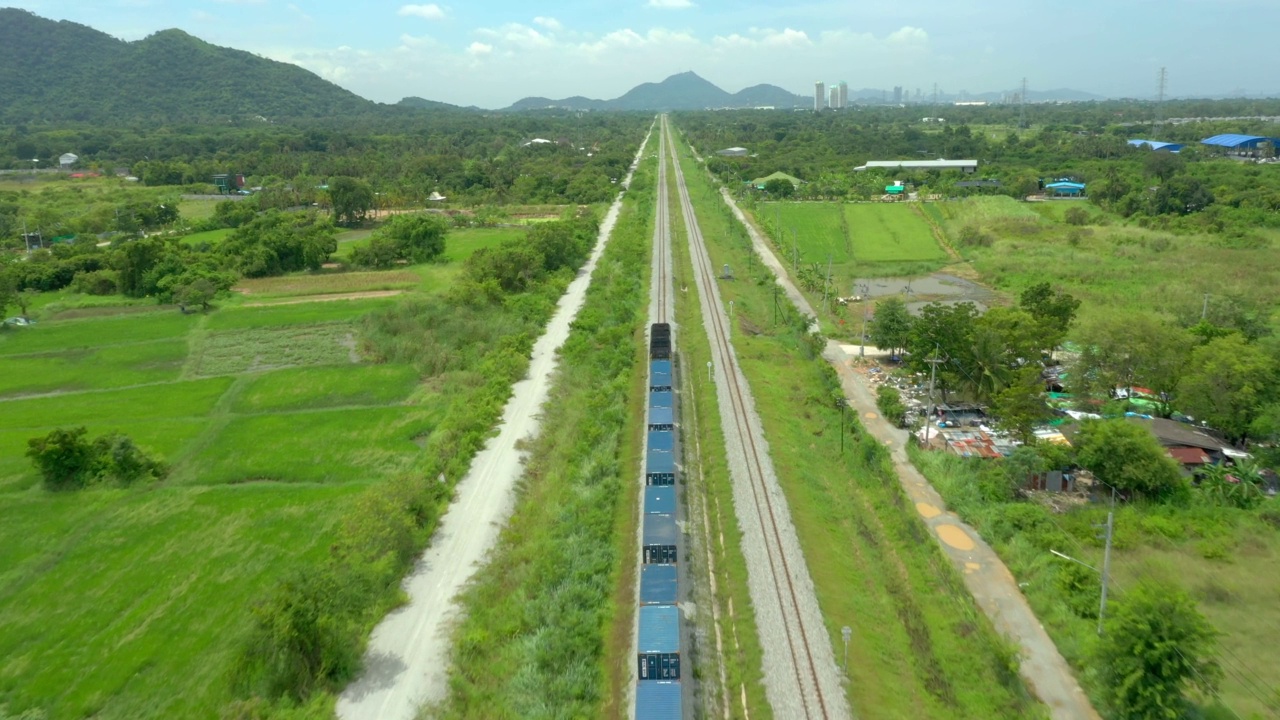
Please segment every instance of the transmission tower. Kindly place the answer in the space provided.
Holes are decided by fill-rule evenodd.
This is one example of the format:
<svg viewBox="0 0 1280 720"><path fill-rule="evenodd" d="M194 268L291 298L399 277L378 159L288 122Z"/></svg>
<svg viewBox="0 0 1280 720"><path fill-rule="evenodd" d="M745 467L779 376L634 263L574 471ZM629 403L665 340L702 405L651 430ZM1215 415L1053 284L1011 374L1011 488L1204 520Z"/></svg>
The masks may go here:
<svg viewBox="0 0 1280 720"><path fill-rule="evenodd" d="M1156 118L1155 124L1157 131L1162 124L1164 119L1164 114L1163 105L1165 98L1167 87L1167 67L1161 67L1158 73L1158 89L1156 110L1155 114Z"/></svg>
<svg viewBox="0 0 1280 720"><path fill-rule="evenodd" d="M1019 119L1019 129L1026 129L1026 108L1027 86L1027 79L1024 77L1022 81L1021 90L1019 97L1020 110Z"/></svg>

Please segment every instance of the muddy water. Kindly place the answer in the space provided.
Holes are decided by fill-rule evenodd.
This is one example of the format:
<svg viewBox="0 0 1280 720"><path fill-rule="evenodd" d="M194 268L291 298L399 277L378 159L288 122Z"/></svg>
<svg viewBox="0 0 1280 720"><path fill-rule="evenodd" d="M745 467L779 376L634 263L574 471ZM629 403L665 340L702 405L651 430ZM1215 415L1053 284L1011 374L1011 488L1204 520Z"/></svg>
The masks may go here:
<svg viewBox="0 0 1280 720"><path fill-rule="evenodd" d="M914 277L857 279L854 288L866 287L870 298L879 298L894 295L901 295L912 314L918 314L920 309L931 302L954 304L971 301L980 311L985 311L996 299L996 295L988 289L971 281L945 273L935 273L925 276ZM859 294L856 288L854 294Z"/></svg>

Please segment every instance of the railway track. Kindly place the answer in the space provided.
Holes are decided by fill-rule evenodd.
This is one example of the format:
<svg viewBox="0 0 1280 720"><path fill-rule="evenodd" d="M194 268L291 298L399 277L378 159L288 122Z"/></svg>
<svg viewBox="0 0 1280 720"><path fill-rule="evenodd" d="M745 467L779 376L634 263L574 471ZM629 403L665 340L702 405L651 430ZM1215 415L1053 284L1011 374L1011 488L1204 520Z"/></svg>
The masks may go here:
<svg viewBox="0 0 1280 720"><path fill-rule="evenodd" d="M658 194L654 232L654 252L656 260L656 267L654 272L657 296L656 305L652 313L653 322L662 323L670 322L668 310L668 296L670 292L671 272L668 264L670 224L669 220L667 164L665 158L667 143L666 133L660 130L658 154L659 162L658 183Z"/></svg>
<svg viewBox="0 0 1280 720"><path fill-rule="evenodd" d="M668 138L671 128L663 115L660 148L668 154L675 168L674 175L690 243L695 273L712 309L707 322L713 357L724 375L723 390L727 395L732 417L726 420L736 429L736 442L729 441L728 453L741 455L753 507L738 510L755 515L761 531L770 589L765 592L765 599L774 601L785 640L785 649L774 648L764 642L766 657L766 686L770 681L769 652L783 652L784 658L773 658L791 667L791 673L774 673L771 681L792 687L766 687L776 716L795 716L786 708L794 703L805 718L839 718L849 714L834 672L834 664L820 618L807 617L799 595L813 590L794 534L786 535L783 528L790 529L789 511L774 496L769 480L773 475L771 461L755 437L760 427L752 422L753 408L730 341L728 321L720 310L715 273L702 236L674 146ZM795 553L788 558L788 539Z"/></svg>

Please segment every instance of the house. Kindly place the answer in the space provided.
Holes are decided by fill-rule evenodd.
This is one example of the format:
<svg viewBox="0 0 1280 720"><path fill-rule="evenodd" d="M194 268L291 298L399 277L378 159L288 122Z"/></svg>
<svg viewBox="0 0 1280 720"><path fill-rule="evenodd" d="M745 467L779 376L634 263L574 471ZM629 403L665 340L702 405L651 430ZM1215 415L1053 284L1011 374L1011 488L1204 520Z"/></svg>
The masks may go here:
<svg viewBox="0 0 1280 720"><path fill-rule="evenodd" d="M1160 418L1127 417L1127 421L1137 423L1148 429L1171 457L1180 463L1185 470L1194 471L1206 465L1224 462L1229 456L1238 455L1237 451L1228 449L1224 441L1210 434L1207 430L1172 420Z"/></svg>
<svg viewBox="0 0 1280 720"><path fill-rule="evenodd" d="M1158 151L1174 153L1179 153L1183 146L1182 144L1141 139L1131 139L1127 141L1130 146L1140 148L1145 147L1153 151Z"/></svg>
<svg viewBox="0 0 1280 720"><path fill-rule="evenodd" d="M1068 197L1077 198L1085 196L1086 184L1067 180L1059 180L1055 182L1045 184L1045 190L1055 197Z"/></svg>
<svg viewBox="0 0 1280 720"><path fill-rule="evenodd" d="M935 160L906 160L868 161L863 165L855 167L854 170L860 172L869 169L935 170L946 170L950 169L959 170L964 173L972 173L976 171L978 164L978 160L956 160L939 159Z"/></svg>
<svg viewBox="0 0 1280 720"><path fill-rule="evenodd" d="M744 157L748 155L748 151L746 148L738 147L732 147L723 149L716 152L717 155L727 157Z"/></svg>

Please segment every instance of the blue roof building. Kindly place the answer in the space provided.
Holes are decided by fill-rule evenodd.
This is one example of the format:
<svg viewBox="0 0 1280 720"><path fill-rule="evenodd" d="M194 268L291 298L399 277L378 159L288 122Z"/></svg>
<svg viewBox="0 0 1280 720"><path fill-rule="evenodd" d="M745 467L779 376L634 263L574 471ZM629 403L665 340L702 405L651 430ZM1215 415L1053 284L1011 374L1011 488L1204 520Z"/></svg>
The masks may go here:
<svg viewBox="0 0 1280 720"><path fill-rule="evenodd" d="M1274 147L1280 143L1280 138L1247 135L1228 133L1218 135L1202 140L1201 144L1239 150L1255 150L1265 143Z"/></svg>
<svg viewBox="0 0 1280 720"><path fill-rule="evenodd" d="M1064 180L1046 184L1045 189L1051 192L1054 196L1063 197L1078 197L1083 195L1086 188L1086 184Z"/></svg>
<svg viewBox="0 0 1280 720"><path fill-rule="evenodd" d="M1149 140L1141 139L1130 139L1127 143L1131 146L1140 148L1145 147L1155 151L1166 151L1174 153L1178 153L1183 148L1182 144Z"/></svg>

